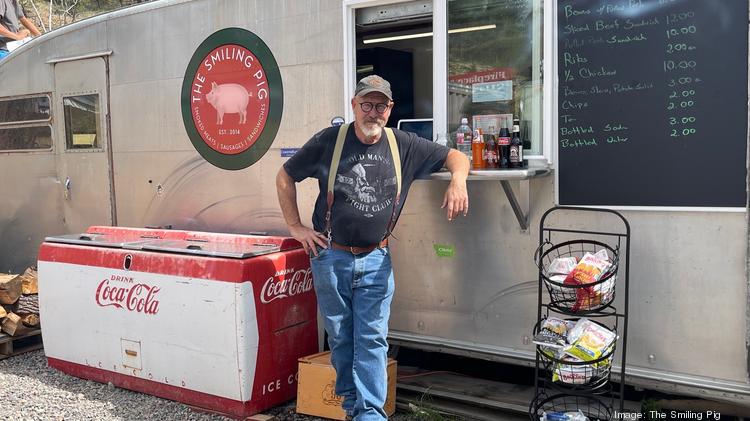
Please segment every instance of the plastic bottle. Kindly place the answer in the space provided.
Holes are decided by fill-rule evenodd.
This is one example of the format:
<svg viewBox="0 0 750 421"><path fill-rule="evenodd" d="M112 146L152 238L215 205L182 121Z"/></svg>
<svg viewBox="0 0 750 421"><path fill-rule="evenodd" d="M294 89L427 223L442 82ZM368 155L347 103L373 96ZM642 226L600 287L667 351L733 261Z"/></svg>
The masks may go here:
<svg viewBox="0 0 750 421"><path fill-rule="evenodd" d="M472 159L472 135L473 133L471 128L468 124L468 119L465 117L461 119L461 124L458 128L456 134L456 149L466 155L471 162Z"/></svg>

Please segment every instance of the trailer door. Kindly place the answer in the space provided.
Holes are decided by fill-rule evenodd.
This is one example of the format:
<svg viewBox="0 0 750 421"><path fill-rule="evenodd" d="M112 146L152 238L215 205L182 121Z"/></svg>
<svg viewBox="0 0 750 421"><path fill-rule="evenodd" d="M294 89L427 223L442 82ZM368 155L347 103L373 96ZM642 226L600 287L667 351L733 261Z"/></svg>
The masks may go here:
<svg viewBox="0 0 750 421"><path fill-rule="evenodd" d="M62 184L63 198L63 210L66 228L71 232L81 232L91 225L115 225L112 184L111 145L108 138L108 84L106 56L55 63L55 105L56 111L55 136L58 177Z"/></svg>

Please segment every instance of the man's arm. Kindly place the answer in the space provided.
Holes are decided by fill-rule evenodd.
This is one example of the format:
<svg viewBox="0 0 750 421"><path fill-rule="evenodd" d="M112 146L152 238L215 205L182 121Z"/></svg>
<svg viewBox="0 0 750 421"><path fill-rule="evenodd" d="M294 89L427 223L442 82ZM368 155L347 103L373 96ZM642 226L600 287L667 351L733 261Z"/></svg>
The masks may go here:
<svg viewBox="0 0 750 421"><path fill-rule="evenodd" d="M447 217L449 221L460 214L464 216L468 215L469 203L466 182L470 167L470 163L466 155L452 148L449 152L445 162L445 166L452 174L451 181L444 195L444 199L441 208L447 208Z"/></svg>
<svg viewBox="0 0 750 421"><path fill-rule="evenodd" d="M26 29L22 29L17 32L13 32L4 27L1 23L0 26L0 37L9 38L13 40L21 40L29 36L30 32Z"/></svg>
<svg viewBox="0 0 750 421"><path fill-rule="evenodd" d="M31 20L24 16L20 18L20 22L24 27L28 29L33 36L37 36L41 35L41 33Z"/></svg>
<svg viewBox="0 0 750 421"><path fill-rule="evenodd" d="M306 252L311 253L317 257L317 250L316 245L327 248L327 238L322 234L317 232L301 223L297 201L296 187L294 181L282 166L277 174L276 183L278 199L285 220L288 226L291 235L301 243Z"/></svg>

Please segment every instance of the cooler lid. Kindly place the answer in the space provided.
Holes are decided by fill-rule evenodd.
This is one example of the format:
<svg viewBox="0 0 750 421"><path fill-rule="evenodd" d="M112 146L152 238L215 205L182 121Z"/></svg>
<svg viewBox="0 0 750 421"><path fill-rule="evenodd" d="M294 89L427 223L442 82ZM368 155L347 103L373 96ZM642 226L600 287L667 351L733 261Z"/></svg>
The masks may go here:
<svg viewBox="0 0 750 421"><path fill-rule="evenodd" d="M280 251L280 246L275 244L266 244L262 243L250 244L242 244L189 240L154 240L141 245L141 250L189 254L203 256L236 258L241 259L273 253Z"/></svg>
<svg viewBox="0 0 750 421"><path fill-rule="evenodd" d="M116 234L98 233L82 233L80 234L72 234L46 237L45 241L49 242L70 244L117 248L132 248L137 249L144 243L159 239L159 237L144 235L124 235L120 233Z"/></svg>

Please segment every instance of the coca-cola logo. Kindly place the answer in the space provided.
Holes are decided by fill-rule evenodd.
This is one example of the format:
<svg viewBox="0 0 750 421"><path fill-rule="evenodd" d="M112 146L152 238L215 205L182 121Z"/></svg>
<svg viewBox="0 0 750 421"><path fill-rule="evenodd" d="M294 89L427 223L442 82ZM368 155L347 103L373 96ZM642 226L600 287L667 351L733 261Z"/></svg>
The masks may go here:
<svg viewBox="0 0 750 421"><path fill-rule="evenodd" d="M159 310L159 300L155 298L161 288L141 283L134 283L133 278L116 276L114 274L111 278L102 280L96 289L95 300L98 305L102 307L113 307L146 314L157 314Z"/></svg>
<svg viewBox="0 0 750 421"><path fill-rule="evenodd" d="M267 304L274 300L293 296L308 292L313 289L312 270L308 268L296 271L289 277L285 277L278 279L273 276L269 277L262 287L260 295L260 299L262 303Z"/></svg>

